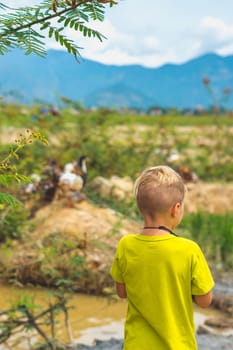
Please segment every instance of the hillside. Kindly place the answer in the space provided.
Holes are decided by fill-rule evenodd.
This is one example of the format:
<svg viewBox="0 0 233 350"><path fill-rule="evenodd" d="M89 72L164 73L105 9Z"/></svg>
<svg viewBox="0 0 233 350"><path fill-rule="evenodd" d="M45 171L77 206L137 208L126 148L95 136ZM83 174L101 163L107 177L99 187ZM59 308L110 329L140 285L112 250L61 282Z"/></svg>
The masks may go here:
<svg viewBox="0 0 233 350"><path fill-rule="evenodd" d="M233 56L224 57L213 54L208 54L178 65L168 64L158 68L148 68L137 65L129 65L121 66L107 65L84 59L78 64L71 55L67 55L64 51L49 50L47 58L45 59L32 55L26 56L21 52L16 50L0 57L0 94L13 96L26 103L36 100L46 101L52 103L58 103L60 94L79 102L88 107L95 106L148 108L154 105L159 105L163 107L190 108L200 105L207 107L213 103L213 99L205 89L202 83L202 77L209 77L216 100L220 103L224 103L226 107L233 107L233 99L231 95L228 101L223 99L222 93L224 88L233 88Z"/></svg>

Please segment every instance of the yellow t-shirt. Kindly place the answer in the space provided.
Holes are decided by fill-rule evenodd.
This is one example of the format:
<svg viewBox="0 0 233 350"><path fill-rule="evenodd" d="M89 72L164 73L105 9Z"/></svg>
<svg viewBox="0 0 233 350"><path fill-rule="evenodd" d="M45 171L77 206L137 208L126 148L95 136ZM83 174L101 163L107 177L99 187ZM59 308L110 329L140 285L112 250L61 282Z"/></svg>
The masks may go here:
<svg viewBox="0 0 233 350"><path fill-rule="evenodd" d="M124 350L193 350L197 349L194 326L193 313L192 295L203 295L209 292L215 285L206 261L198 245L190 240L169 234L157 236L149 236L138 234L131 234L125 236L120 240L110 272L116 282L125 283L128 301L128 309L125 324Z"/></svg>

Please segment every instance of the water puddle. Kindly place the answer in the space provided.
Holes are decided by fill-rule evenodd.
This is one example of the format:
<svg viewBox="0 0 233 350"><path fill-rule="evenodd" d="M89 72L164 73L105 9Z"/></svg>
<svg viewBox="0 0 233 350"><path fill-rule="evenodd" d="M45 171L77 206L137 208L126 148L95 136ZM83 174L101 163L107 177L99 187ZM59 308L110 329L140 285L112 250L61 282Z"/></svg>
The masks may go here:
<svg viewBox="0 0 233 350"><path fill-rule="evenodd" d="M100 297L78 294L72 296L70 303L72 307L69 312L69 316L73 338L76 342L88 345L92 345L95 339L103 340L107 340L111 338L123 338L124 319L127 311L127 301L125 300L113 301L106 297ZM0 291L1 295L0 302L0 309L5 310L9 308L12 303L17 300L22 293L26 293L34 298L37 305L47 306L48 296L48 290L41 288L20 288L4 285L0 285ZM207 309L203 310L196 307L195 312L195 323L196 327L204 323L206 318L213 317L221 315L218 311ZM64 316L59 317L60 322L58 327L57 334L60 340L67 341L67 334L64 325ZM25 344L14 348L16 350L25 350ZM4 347L0 347L0 350L4 350Z"/></svg>

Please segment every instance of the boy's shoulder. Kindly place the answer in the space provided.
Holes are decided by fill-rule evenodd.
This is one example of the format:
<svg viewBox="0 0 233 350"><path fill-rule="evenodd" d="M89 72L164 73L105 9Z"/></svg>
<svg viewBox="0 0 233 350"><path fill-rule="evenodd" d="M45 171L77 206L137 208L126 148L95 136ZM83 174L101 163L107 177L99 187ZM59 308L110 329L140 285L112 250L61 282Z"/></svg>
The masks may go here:
<svg viewBox="0 0 233 350"><path fill-rule="evenodd" d="M177 240L175 240L175 244L178 246L180 245L182 250L187 252L188 255L199 256L201 252L201 248L200 248L199 244L191 239L184 237L177 236Z"/></svg>
<svg viewBox="0 0 233 350"><path fill-rule="evenodd" d="M177 245L187 246L187 249L192 249L196 251L197 251L200 249L199 244L192 240L192 239L180 236L173 236L171 237L175 239L173 241L172 239L172 244ZM137 233L128 233L126 234L120 238L119 243L121 245L123 245L131 242L136 240L137 241L139 240L137 239L140 235Z"/></svg>
<svg viewBox="0 0 233 350"><path fill-rule="evenodd" d="M138 234L134 233L128 233L126 234L120 238L120 239L118 244L121 245L127 244L128 242L132 242L134 239L135 241L135 239Z"/></svg>
<svg viewBox="0 0 233 350"><path fill-rule="evenodd" d="M122 242L129 241L133 239L135 239L135 237L139 234L135 233L128 233L124 235L120 238L120 240L118 241Z"/></svg>
<svg viewBox="0 0 233 350"><path fill-rule="evenodd" d="M194 246L198 246L198 244L193 240L189 238L180 236L177 236L177 239L181 242L188 245Z"/></svg>

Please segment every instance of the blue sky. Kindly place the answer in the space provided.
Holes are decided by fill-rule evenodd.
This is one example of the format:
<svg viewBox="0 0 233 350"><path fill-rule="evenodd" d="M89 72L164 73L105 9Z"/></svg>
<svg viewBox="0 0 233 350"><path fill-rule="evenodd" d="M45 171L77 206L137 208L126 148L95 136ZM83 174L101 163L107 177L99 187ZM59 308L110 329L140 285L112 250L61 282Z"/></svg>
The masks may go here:
<svg viewBox="0 0 233 350"><path fill-rule="evenodd" d="M205 53L213 52L223 55L228 55L233 54L233 0L195 0L191 1L179 0L118 0L118 4L112 8L107 9L104 23L91 23L91 27L95 28L105 35L108 39L101 43L94 39L92 40L83 38L79 33L68 33L75 42L83 48L81 56L107 64L138 64L150 67L157 67L167 63L181 63L196 57ZM4 3L16 6L23 6L27 5L38 4L40 0L23 1L17 1L9 0ZM47 43L48 48L61 48L55 43L51 41Z"/></svg>

